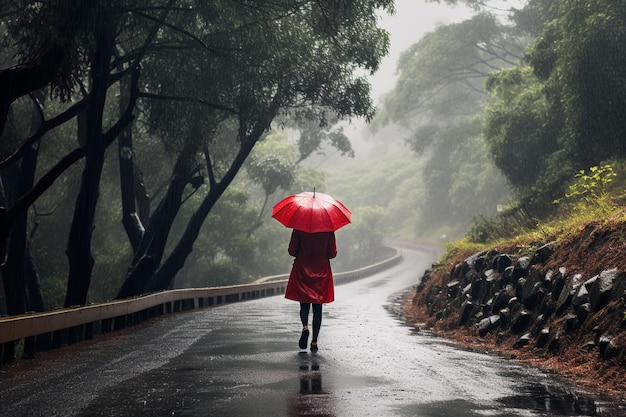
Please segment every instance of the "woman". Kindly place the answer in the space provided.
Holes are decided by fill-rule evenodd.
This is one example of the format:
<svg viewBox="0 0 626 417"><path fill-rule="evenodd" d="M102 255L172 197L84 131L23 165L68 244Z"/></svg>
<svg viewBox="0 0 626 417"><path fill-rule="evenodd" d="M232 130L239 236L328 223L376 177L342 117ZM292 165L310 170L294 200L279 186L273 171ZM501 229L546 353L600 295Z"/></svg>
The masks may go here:
<svg viewBox="0 0 626 417"><path fill-rule="evenodd" d="M300 302L300 316L303 328L299 342L300 349L306 349L309 335L308 319L311 306L313 306L313 330L310 350L315 353L318 349L317 342L322 320L322 304L334 301L334 282L330 262L337 254L336 242L334 232L308 233L293 229L288 249L289 254L295 257L285 292L285 298Z"/></svg>

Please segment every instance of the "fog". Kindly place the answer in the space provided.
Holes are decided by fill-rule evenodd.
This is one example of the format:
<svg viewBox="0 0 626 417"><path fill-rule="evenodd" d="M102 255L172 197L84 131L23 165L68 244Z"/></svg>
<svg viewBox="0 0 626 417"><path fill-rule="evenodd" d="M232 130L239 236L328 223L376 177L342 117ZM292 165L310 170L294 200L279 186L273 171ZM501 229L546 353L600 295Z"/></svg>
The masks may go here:
<svg viewBox="0 0 626 417"><path fill-rule="evenodd" d="M395 82L396 65L401 53L417 42L420 38L440 25L444 25L465 20L471 16L472 11L464 7L454 7L447 5L416 0L395 0L396 13L391 16L382 13L380 22L381 26L390 33L390 53L383 61L380 70L374 75L369 77L372 88L372 96L377 103L382 95L392 89Z"/></svg>
<svg viewBox="0 0 626 417"><path fill-rule="evenodd" d="M220 205L213 210L193 252L193 258L186 259L184 275L199 277L215 276L220 278L247 279L263 273L282 273L291 260L286 255L284 247L288 232L274 223L265 207L263 190L244 176L246 172L242 171L240 182L233 182L232 193L218 196L219 191L208 185L200 188L203 173L193 177L193 191L183 199L174 197L177 206L170 211L153 210L149 213L149 203L154 208L169 196L162 192L176 176L169 176L168 171L180 156L172 149L163 150L162 142L172 143L195 142L198 131L207 132L207 140L229 141L230 125L225 123L223 132L213 133L210 118L188 114L179 104L150 107L150 111L137 115L141 122L153 126L154 132L147 134L138 128L131 162L143 172L139 180L139 170L128 169L128 179L123 184L141 183L145 188L142 202L147 204L145 224L157 230L171 228L161 239L155 239L155 246L140 245L141 250L158 251L158 257L181 242L186 246L194 243L183 232L188 225L191 230L198 226L189 221L203 198L210 202L213 197L220 199ZM96 301L116 297L120 284L128 273L132 250L127 241L128 234L119 220L120 195L129 195L132 202L132 193L119 193L118 169L122 162L127 163L131 158L119 158L112 152L106 153L104 147L98 147L97 164L78 163L70 169L71 159L63 159L66 151L75 147L74 107L66 110L61 108L62 114L72 121L62 124L49 134L56 139L44 143L38 151L40 162L32 165L30 175L46 175L58 160L62 161L63 181L57 181L38 202L39 209L54 211L39 222L41 215L37 214L37 242L33 247L35 261L42 272L46 304L54 308L63 304L74 305L82 304L87 296L85 286L81 284L75 300L64 300L64 295L76 296L68 284L68 271L92 270L88 261L92 252L96 261L89 299ZM418 206L439 209L447 204L439 202L426 204L424 196L430 197L434 194L423 186L420 163L411 151L395 152L402 147L405 134L395 126L386 127L374 137L364 120L353 119L343 127L355 150L355 158L341 157L335 149L327 147L322 150L324 154L307 159L306 164L320 170L303 170L297 186L309 191L318 185L327 187L325 191L341 199L355 212L353 226L342 231L348 242L348 232L358 246L368 239L377 238L382 232L381 212L396 221L388 227L404 233L421 233L418 220L429 218ZM396 65L402 53L430 32L441 26L459 22L470 18L474 11L464 7L414 0L395 0L396 11L392 16L380 13L380 25L390 32L390 49L377 72L369 77L373 102L378 106L383 96L394 88L396 80ZM206 91L212 91L221 85L212 81L215 77L193 72L197 69L189 60L176 55L187 51L185 47L178 51L173 48L162 61L189 64L189 76L179 78L166 88L159 83L141 82L155 89L154 94L170 91L198 92L199 97ZM14 120L20 120L12 128L11 136L17 141L27 137L33 109L24 97L24 102L17 103L12 109ZM119 108L115 99L124 95L112 91L101 104L106 126L121 126L126 119L118 119ZM33 29L32 36L46 40L48 29L54 27L55 22L68 18L63 11L55 12L50 17L50 25L16 27L13 33L20 34L22 29ZM21 48L28 50L32 46L29 37L15 36L15 45L5 50L5 67L9 69ZM141 77L169 80L171 65L156 65L159 61L146 58L146 63L154 66L149 71L142 68ZM83 91L72 91L68 84L66 94L84 102L95 96ZM122 46L115 50L131 50L124 45L132 36L118 35L114 41ZM53 114L57 112L55 97L49 97L43 104ZM222 142L214 149L218 158L223 158L223 164L229 164L227 152L221 150ZM92 207L99 196L98 208L83 216L80 209L83 203ZM144 227L135 221L134 230L139 238L153 235L137 225ZM28 23L28 14L15 10L20 19L11 20L14 24ZM134 268L139 264L133 264L131 269L139 282L150 276ZM120 86L107 82L102 77L98 80L103 91ZM84 85L95 89L90 70L86 71ZM94 139L80 139L104 141L100 128L88 130L94 134ZM64 253L59 240L82 255L68 256L69 249ZM388 153L387 160L375 167L370 157L384 157ZM262 270L258 267L259 261L249 254L258 249L258 256L267 267ZM252 224L259 228L255 236L259 243L250 238ZM192 80L201 80L210 84L199 89ZM123 115L131 119L134 101ZM233 218L240 222L232 226L221 220ZM69 277L77 283L84 278L77 273ZM89 27L69 25L72 30L89 30ZM50 73L47 63L39 68L40 73ZM431 183L446 192L437 177ZM71 232L75 230L88 230L87 237ZM89 39L80 32L73 37L78 40ZM229 88L224 88L225 100L231 100ZM210 155L204 155L203 163L212 164ZM204 279L196 285L217 285ZM125 11L111 10L113 23L117 14ZM476 178L475 172L468 172L465 178ZM277 200L284 196L277 192L271 196ZM231 167L241 169L236 159ZM354 68L354 63L347 62L345 68ZM209 53L207 49L199 48L198 53ZM438 228L431 233L436 236L442 231ZM444 212L446 222L453 217ZM131 77L129 71L118 77ZM57 60L56 51L52 50L50 54ZM80 56L85 59L92 53L85 53ZM340 169L347 170L342 179ZM22 265L17 257L14 265ZM93 48L88 41L84 48ZM222 64L232 64L228 58ZM206 55L201 59L215 59ZM78 65L92 65L87 61ZM23 283L17 283L15 287L23 287ZM188 47L197 47L193 41ZM24 93L30 93L29 88L25 88ZM75 212L72 218L66 214ZM155 263L150 269L159 267ZM3 23L11 23L6 18ZM185 88L180 88L184 80ZM62 171L54 171L59 176Z"/></svg>
<svg viewBox="0 0 626 417"><path fill-rule="evenodd" d="M384 13L380 15L380 25L390 33L390 46L389 53L383 60L379 70L373 75L368 77L372 88L372 97L375 104L379 106L383 95L393 89L396 79L396 66L401 54L411 46L417 42L427 33L433 30L439 25L444 25L462 21L470 17L473 11L465 7L459 6L455 7L443 4L427 2L419 0L395 0L396 13L390 16ZM383 138L376 143L364 120L353 120L350 124L345 126L345 132L350 139L355 150L355 158L359 159L379 154L380 146L387 141ZM379 132L380 136L398 135L402 133L391 127ZM340 161L333 159L329 159L331 166Z"/></svg>
<svg viewBox="0 0 626 417"><path fill-rule="evenodd" d="M384 58L378 71L373 75L367 77L371 85L373 101L379 109L382 97L394 87L396 80L396 69L398 60L403 52L416 43L426 34L440 26L460 22L470 18L476 12L463 5L452 6L447 4L430 2L419 0L395 0L396 13L392 15L380 13L380 25L390 33L390 45L389 54ZM374 135L364 120L353 120L344 125L344 131L351 141L355 150L355 159L367 158L373 156L379 156L381 152L389 151L386 146L395 147L402 146L402 139L390 142L388 138L401 136L403 132L396 127L387 127ZM508 12L513 7L522 7L523 1L502 0L489 2L492 6L485 10L501 16L504 21ZM347 162L345 157L341 158L329 157L312 163L318 167L331 168L338 163Z"/></svg>
<svg viewBox="0 0 626 417"><path fill-rule="evenodd" d="M442 160L429 164L429 151L421 157L408 148L405 140L415 133L393 123L385 126L375 123L376 131L363 120L352 120L343 124L343 130L350 140L355 153L353 158L340 155L338 151L326 147L321 155L314 155L305 164L325 170L327 174L327 191L344 199L346 203L357 211L355 218L363 220L360 208L381 207L391 221L373 221L369 230L383 222L390 227L383 233L414 239L419 238L438 239L444 235L448 240L462 237L471 226L471 217L475 214L495 214L497 204L504 204L508 199L506 183L500 178L487 159L481 164L482 172L468 173L456 173L454 168L444 169L448 162ZM465 6L412 0L396 0L394 15L380 14L380 26L387 30L390 36L390 48L378 71L368 77L372 90L372 98L378 112L382 112L383 97L393 90L397 81L397 65L401 55L425 36L441 27L462 22L470 19L478 12ZM512 5L518 6L519 2L492 2L482 10L496 15L504 22ZM493 190L504 190L502 194L476 199L475 193L479 176L490 178L489 185ZM458 201L465 198L469 201L460 213L451 208L450 198ZM459 137L459 144L468 139ZM437 199L436 193L447 197ZM442 175L437 169L447 171Z"/></svg>

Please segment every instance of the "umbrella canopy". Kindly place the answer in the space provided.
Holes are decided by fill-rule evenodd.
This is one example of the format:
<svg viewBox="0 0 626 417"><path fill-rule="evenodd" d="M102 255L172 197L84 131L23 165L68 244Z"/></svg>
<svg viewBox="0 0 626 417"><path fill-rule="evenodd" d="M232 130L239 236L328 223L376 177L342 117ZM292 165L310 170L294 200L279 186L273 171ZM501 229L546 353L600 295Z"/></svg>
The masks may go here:
<svg viewBox="0 0 626 417"><path fill-rule="evenodd" d="M351 212L340 202L329 195L321 193L311 192L304 192L284 198L273 207L272 217L287 227L310 233L326 232L335 231L351 222Z"/></svg>

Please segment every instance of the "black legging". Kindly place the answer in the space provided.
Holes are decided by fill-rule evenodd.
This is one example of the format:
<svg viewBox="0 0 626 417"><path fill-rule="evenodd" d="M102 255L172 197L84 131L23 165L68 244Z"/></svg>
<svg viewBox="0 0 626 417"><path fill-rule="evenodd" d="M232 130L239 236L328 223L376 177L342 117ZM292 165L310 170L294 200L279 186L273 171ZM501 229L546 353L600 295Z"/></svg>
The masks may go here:
<svg viewBox="0 0 626 417"><path fill-rule="evenodd" d="M317 344L317 340L321 326L322 318L322 304L316 304L304 303L300 302L300 316L302 323L303 327L308 325L308 318L310 310L310 306L313 305L313 325L312 342Z"/></svg>

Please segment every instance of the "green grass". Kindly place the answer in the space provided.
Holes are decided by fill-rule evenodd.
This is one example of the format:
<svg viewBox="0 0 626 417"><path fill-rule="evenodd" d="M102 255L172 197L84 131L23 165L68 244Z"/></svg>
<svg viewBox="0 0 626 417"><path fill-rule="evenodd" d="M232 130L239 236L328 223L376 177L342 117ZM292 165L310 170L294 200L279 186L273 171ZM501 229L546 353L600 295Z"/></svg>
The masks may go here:
<svg viewBox="0 0 626 417"><path fill-rule="evenodd" d="M587 171L581 171L574 176L574 180L563 198L554 201L555 209L546 219L530 218L518 213L508 213L490 218L480 216L474 220L476 225L464 239L447 244L439 264L441 268L450 267L462 257L497 247L504 247L510 250L514 248L519 255L530 255L541 245L551 242L558 242L579 232L591 221L600 221L608 226L626 221L626 165L623 161L591 168Z"/></svg>

